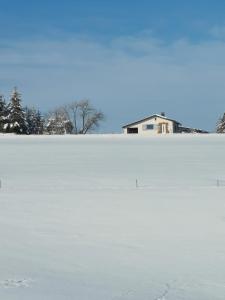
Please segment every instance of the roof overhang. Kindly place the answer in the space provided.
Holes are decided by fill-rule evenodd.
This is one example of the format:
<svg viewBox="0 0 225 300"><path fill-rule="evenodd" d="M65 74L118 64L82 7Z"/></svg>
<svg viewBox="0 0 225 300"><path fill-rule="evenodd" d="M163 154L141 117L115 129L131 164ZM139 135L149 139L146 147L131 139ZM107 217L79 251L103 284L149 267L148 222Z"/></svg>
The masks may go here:
<svg viewBox="0 0 225 300"><path fill-rule="evenodd" d="M179 125L181 125L181 123L173 119L171 119L161 115L153 114L155 115L152 115L148 117L142 119L135 122L131 123L128 124L123 126L122 128L126 128L132 126L137 125L141 123L157 117L168 121L171 121Z"/></svg>

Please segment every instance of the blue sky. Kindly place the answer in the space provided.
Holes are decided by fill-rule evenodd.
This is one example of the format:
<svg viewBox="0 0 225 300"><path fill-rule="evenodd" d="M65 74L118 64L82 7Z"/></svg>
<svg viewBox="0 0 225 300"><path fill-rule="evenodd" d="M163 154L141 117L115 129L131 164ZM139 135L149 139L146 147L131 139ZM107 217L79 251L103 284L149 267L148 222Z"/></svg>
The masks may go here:
<svg viewBox="0 0 225 300"><path fill-rule="evenodd" d="M76 0L56 1L50 0L0 0L0 92L8 96L13 86L17 85L23 96L24 103L38 106L43 112L60 104L83 98L90 98L94 105L104 111L107 118L102 130L109 132L117 132L123 124L164 110L168 115L187 125L213 130L218 117L225 109L225 54L225 0L209 1L138 0Z"/></svg>

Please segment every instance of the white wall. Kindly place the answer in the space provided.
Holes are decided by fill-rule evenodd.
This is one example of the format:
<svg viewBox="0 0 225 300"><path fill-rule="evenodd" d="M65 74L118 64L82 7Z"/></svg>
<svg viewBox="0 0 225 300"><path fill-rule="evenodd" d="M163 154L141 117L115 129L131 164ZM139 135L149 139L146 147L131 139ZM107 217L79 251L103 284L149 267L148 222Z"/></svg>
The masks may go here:
<svg viewBox="0 0 225 300"><path fill-rule="evenodd" d="M168 129L169 133L173 133L174 132L174 128L173 124L175 124L171 121L163 118L158 117L154 117L150 119L142 122L135 125L129 126L129 128L138 128L138 134L145 135L154 135L158 134L159 126L160 123L164 123L168 124ZM154 125L154 129L153 130L149 130L145 129L146 125ZM125 128L124 131L125 134L127 134L127 128Z"/></svg>

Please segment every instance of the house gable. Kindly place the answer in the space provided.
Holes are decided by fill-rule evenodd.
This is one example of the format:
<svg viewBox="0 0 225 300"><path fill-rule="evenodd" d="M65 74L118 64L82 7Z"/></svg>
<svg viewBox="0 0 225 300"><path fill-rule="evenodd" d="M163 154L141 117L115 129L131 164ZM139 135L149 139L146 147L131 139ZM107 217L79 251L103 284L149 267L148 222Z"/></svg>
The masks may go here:
<svg viewBox="0 0 225 300"><path fill-rule="evenodd" d="M152 119L162 119L162 123L164 121L170 121L178 125L182 125L179 122L174 120L161 115L155 114L151 116L145 118L132 123L127 124L122 127L123 129L134 126L139 124L144 123L147 121L150 121Z"/></svg>

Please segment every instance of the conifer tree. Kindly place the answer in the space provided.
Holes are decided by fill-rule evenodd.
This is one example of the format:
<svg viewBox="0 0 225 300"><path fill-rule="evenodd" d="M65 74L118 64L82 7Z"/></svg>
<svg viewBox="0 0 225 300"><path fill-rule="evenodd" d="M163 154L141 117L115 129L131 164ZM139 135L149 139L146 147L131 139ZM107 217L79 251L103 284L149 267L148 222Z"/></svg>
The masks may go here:
<svg viewBox="0 0 225 300"><path fill-rule="evenodd" d="M14 88L8 107L8 115L6 121L6 125L5 127L7 132L21 134L27 134L27 124L24 111L21 104L21 96L17 90L18 89Z"/></svg>
<svg viewBox="0 0 225 300"><path fill-rule="evenodd" d="M35 134L39 134L37 135L43 134L44 128L44 120L42 116L40 111L38 111L40 110L36 111L35 120Z"/></svg>
<svg viewBox="0 0 225 300"><path fill-rule="evenodd" d="M7 112L6 105L3 95L0 95L0 132L4 132L4 128L6 121Z"/></svg>
<svg viewBox="0 0 225 300"><path fill-rule="evenodd" d="M35 116L35 112L33 108L31 108L25 107L25 117L27 125L27 134L34 134L34 129L35 125L34 122Z"/></svg>
<svg viewBox="0 0 225 300"><path fill-rule="evenodd" d="M41 114L39 110L38 111L34 108L30 108L26 107L25 110L25 114L27 125L27 133L30 134L43 134L43 120Z"/></svg>
<svg viewBox="0 0 225 300"><path fill-rule="evenodd" d="M217 124L216 132L219 133L225 133L225 112L223 115L219 120Z"/></svg>

